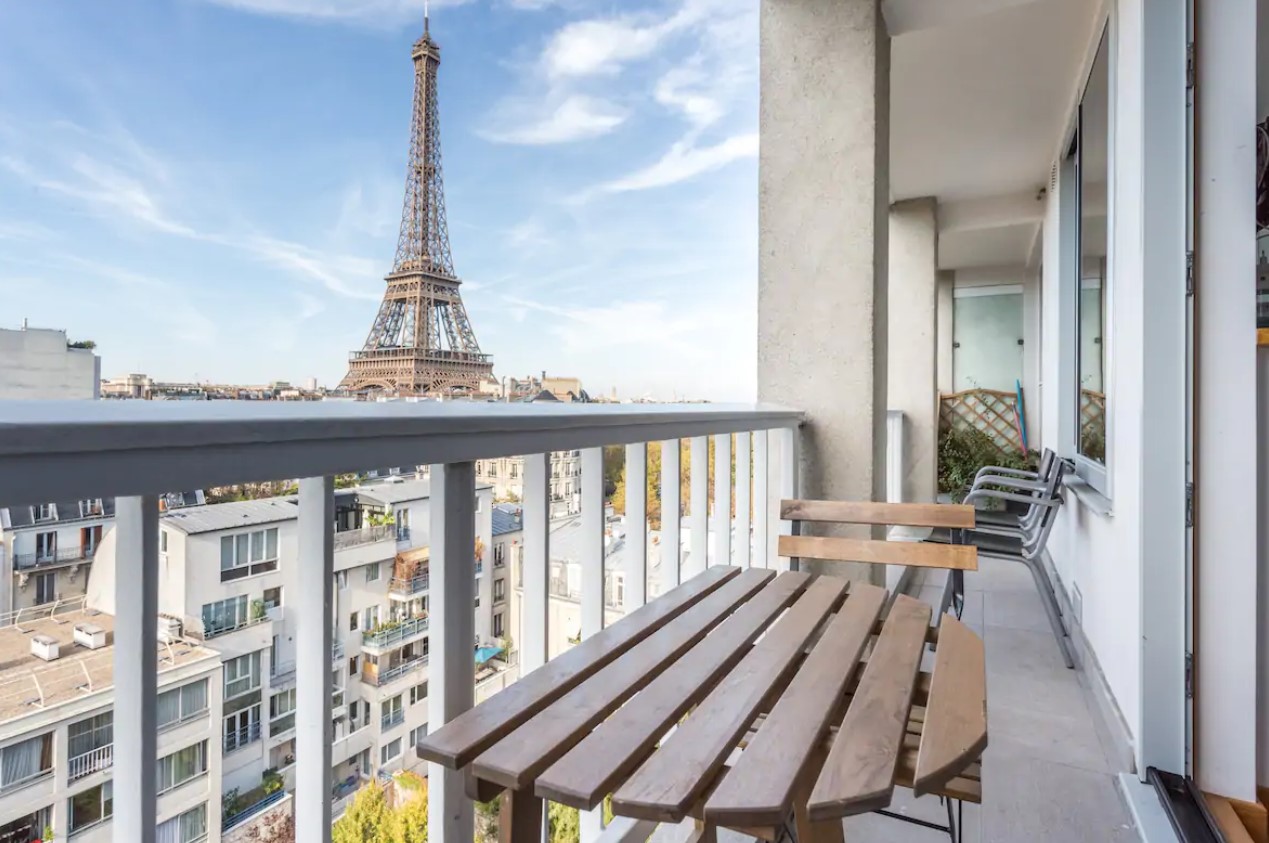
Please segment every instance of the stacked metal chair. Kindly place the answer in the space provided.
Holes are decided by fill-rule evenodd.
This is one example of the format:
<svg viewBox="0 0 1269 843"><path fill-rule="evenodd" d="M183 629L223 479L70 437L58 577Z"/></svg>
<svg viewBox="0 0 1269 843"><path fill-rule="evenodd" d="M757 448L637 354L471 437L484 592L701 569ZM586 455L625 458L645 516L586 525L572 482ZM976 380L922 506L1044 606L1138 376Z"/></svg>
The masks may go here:
<svg viewBox="0 0 1269 843"><path fill-rule="evenodd" d="M954 534L950 531L937 531L929 540L937 542L969 543L977 547L981 557L996 558L1020 563L1030 571L1067 667L1075 667L1074 651L1051 580L1043 560L1044 550L1062 501L1062 477L1071 470L1070 464L1046 448L1042 456L1038 471L1033 472L994 466L985 467L978 472L964 503L974 505L996 500L1015 507L1001 511L978 509L975 528Z"/></svg>

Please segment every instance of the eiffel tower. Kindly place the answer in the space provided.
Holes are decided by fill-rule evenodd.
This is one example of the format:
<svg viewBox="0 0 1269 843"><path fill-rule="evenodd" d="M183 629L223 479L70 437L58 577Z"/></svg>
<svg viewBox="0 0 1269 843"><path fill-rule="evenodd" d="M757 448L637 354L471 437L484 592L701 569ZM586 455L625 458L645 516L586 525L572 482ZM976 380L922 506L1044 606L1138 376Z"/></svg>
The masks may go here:
<svg viewBox="0 0 1269 843"><path fill-rule="evenodd" d="M387 290L362 350L351 353L349 370L338 388L357 393L376 392L401 396L438 395L472 392L492 373L492 356L482 353L463 304L451 256L442 179L437 82L441 48L431 37L426 12L423 36L412 47L415 82L409 161L400 233L392 270L386 277Z"/></svg>

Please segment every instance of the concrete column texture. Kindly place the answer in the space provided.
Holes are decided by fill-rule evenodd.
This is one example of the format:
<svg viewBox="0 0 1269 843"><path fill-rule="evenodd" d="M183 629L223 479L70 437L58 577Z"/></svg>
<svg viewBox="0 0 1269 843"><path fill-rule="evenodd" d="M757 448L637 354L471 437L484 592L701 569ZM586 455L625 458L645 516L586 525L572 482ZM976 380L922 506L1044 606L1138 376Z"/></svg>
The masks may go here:
<svg viewBox="0 0 1269 843"><path fill-rule="evenodd" d="M889 40L875 0L762 0L760 18L760 90L758 398L806 411L801 492L809 497L845 500L884 500L887 322L887 268L889 116Z"/></svg>
<svg viewBox="0 0 1269 843"><path fill-rule="evenodd" d="M902 463L902 501L929 502L935 499L937 487L938 369L938 318L937 225L936 202L932 197L898 202L891 207L889 221L889 298L898 305L889 309L887 362L888 386L887 409L904 413L905 445Z"/></svg>
<svg viewBox="0 0 1269 843"><path fill-rule="evenodd" d="M937 288L937 386L941 394L954 392L954 299L955 273L951 271L940 271L938 275Z"/></svg>

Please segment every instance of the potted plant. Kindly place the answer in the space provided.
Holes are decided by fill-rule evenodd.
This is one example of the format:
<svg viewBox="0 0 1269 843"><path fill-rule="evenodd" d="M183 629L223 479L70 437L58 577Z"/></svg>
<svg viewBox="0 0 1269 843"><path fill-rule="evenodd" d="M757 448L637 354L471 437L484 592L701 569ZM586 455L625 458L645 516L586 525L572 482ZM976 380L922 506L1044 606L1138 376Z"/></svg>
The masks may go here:
<svg viewBox="0 0 1269 843"><path fill-rule="evenodd" d="M266 612L266 607L264 601L261 599L256 599L251 602L250 608L252 621L258 621L264 619Z"/></svg>
<svg viewBox="0 0 1269 843"><path fill-rule="evenodd" d="M264 772L262 778L262 788L265 795L270 795L282 789L284 785L284 781L282 775L275 769L270 768Z"/></svg>

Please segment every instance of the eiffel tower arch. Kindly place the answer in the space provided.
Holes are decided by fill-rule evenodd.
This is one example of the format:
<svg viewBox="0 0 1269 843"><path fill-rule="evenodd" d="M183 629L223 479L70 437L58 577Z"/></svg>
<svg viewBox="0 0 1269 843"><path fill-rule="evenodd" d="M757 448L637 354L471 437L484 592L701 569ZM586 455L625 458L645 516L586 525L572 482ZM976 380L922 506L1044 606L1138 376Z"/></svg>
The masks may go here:
<svg viewBox="0 0 1269 843"><path fill-rule="evenodd" d="M350 354L349 370L338 388L355 393L380 393L406 396L451 394L476 391L480 383L492 375L492 357L482 352L460 296L461 282L454 270L447 227L441 161L437 80L441 49L431 37L426 18L423 36L412 47L415 81L409 160L400 233L392 270L386 277L387 290L363 348Z"/></svg>

